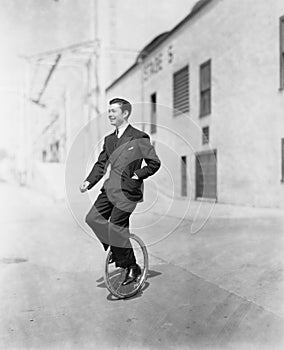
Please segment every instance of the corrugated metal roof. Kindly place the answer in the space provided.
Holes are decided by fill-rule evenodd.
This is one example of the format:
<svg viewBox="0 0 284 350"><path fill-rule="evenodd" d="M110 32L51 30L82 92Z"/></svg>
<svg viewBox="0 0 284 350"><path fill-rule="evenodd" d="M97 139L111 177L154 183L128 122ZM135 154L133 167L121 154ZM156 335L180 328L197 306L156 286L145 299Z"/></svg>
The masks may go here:
<svg viewBox="0 0 284 350"><path fill-rule="evenodd" d="M199 0L193 7L190 13L171 30L172 31L165 32L161 34L156 37L148 44L143 48L137 58L135 63L121 75L110 84L106 89L106 91L107 91L117 83L124 77L133 69L140 64L140 60L146 59L145 58L151 53L163 42L168 38L182 26L187 22L193 18L197 13L210 3L214 1L215 0Z"/></svg>

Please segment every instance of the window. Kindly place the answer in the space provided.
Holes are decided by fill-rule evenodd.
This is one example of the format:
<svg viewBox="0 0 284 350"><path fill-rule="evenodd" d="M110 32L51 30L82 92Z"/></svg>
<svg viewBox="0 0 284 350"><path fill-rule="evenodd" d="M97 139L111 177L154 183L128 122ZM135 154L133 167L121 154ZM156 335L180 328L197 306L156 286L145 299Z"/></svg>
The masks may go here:
<svg viewBox="0 0 284 350"><path fill-rule="evenodd" d="M284 138L282 138L281 141L281 154L282 170L282 175L281 182L284 182Z"/></svg>
<svg viewBox="0 0 284 350"><path fill-rule="evenodd" d="M156 104L157 102L156 97L156 93L153 93L151 96L151 128L150 130L151 134L152 134L156 133L157 129L156 122L157 124L157 111Z"/></svg>
<svg viewBox="0 0 284 350"><path fill-rule="evenodd" d="M211 113L211 60L209 60L201 65L200 68L200 117L202 117L207 115Z"/></svg>
<svg viewBox="0 0 284 350"><path fill-rule="evenodd" d="M186 156L182 156L181 159L181 196L187 196L187 158Z"/></svg>
<svg viewBox="0 0 284 350"><path fill-rule="evenodd" d="M208 144L209 142L209 127L206 127L202 128L202 144L205 145L203 144Z"/></svg>
<svg viewBox="0 0 284 350"><path fill-rule="evenodd" d="M280 19L280 89L284 89L284 17L283 15Z"/></svg>
<svg viewBox="0 0 284 350"><path fill-rule="evenodd" d="M51 155L50 159L50 162L59 162L59 141L57 141L51 144L50 145L50 154L51 152L50 157Z"/></svg>
<svg viewBox="0 0 284 350"><path fill-rule="evenodd" d="M42 153L42 161L45 162L46 162L47 155L47 151L45 150L43 150Z"/></svg>
<svg viewBox="0 0 284 350"><path fill-rule="evenodd" d="M183 113L185 113L189 112L189 69L188 64L187 66L176 72L173 76L173 100L174 116L177 116Z"/></svg>

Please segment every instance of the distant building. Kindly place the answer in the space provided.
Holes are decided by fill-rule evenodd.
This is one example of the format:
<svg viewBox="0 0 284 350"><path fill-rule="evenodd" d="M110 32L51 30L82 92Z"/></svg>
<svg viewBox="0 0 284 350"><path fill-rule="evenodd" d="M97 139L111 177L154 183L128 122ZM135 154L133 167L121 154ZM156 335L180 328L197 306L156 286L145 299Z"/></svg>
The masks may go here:
<svg viewBox="0 0 284 350"><path fill-rule="evenodd" d="M92 63L94 44L91 42L87 44L81 44L62 49L50 54L40 54L40 59L43 63L38 67L37 80L31 91L29 108L30 140L31 145L30 150L28 182L54 197L61 198L65 197L65 187L64 179L66 162L70 148L78 133L88 122L94 114L94 90L93 86L94 76ZM86 145L83 143L82 157L87 156L87 140L93 136L89 133L86 137ZM62 57L59 61L58 57Z"/></svg>
<svg viewBox="0 0 284 350"><path fill-rule="evenodd" d="M162 188L166 191L175 183L175 197L217 200L218 202L266 207L284 207L284 0L264 1L242 0L201 0L195 5L190 14L170 31L160 35L142 50L134 64L108 87L106 91L107 99L118 96L125 97L134 103L133 123L141 121L146 132L150 133L165 168L158 174ZM101 128L107 131L106 122L102 122Z"/></svg>
<svg viewBox="0 0 284 350"><path fill-rule="evenodd" d="M76 66L69 66L63 65L58 67L50 80L48 87L44 90L44 94L42 100L37 100L34 95L34 103L31 109L32 135L32 159L47 163L63 163L65 162L70 142L83 125L87 123L88 115L88 90L86 81L87 79L87 67L83 64ZM49 73L52 67L48 66L43 71L42 76L45 78L40 80L39 88L35 89L36 92L42 90L44 85L42 82Z"/></svg>

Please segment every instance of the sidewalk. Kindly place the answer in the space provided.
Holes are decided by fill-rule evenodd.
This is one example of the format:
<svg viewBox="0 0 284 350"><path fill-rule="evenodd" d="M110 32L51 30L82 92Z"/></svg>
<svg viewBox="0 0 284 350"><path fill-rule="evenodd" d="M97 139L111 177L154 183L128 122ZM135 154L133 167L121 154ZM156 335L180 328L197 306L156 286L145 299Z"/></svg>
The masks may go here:
<svg viewBox="0 0 284 350"><path fill-rule="evenodd" d="M283 257L284 223L283 209L256 208L210 202L194 201L190 202L186 199L174 200L160 193L158 198L154 199L155 194L149 186L145 193L145 201L137 206L131 223L132 231L141 236L147 245L151 258L150 263L165 264L180 268L179 272L181 276L187 272L252 304L265 310L281 320L281 325L284 317L284 285L283 271L284 261ZM93 192L93 198L97 197Z"/></svg>
<svg viewBox="0 0 284 350"><path fill-rule="evenodd" d="M202 220L209 217L218 218L245 218L274 216L278 217L283 216L283 208L264 208L222 203L214 200L197 200L187 197L176 197L171 196L165 192L161 192L160 188L158 194L156 188L151 183L145 187L145 195L146 201L154 203L151 210L161 214L163 214L166 210L170 216L190 219L191 220Z"/></svg>
<svg viewBox="0 0 284 350"><path fill-rule="evenodd" d="M179 217L146 210L148 201L137 207L131 223L132 230L146 242L150 260L150 274L144 289L140 295L127 301L115 301L109 296L101 278L105 253L87 230L84 220L90 201L83 201L84 196L77 196L82 202L74 203L72 215L65 202L55 202L29 189L0 184L2 196L0 201L1 219L1 237L5 242L0 247L1 300L6 301L0 306L1 316L0 343L3 349L19 348L30 349L93 349L95 345L103 349L246 349L283 349L284 312L283 307L283 218L279 211L216 205L213 213L209 216L201 210L197 222L203 224L199 232L192 232L193 216ZM74 221L74 214L82 217ZM177 209L182 204L175 204Z"/></svg>
<svg viewBox="0 0 284 350"><path fill-rule="evenodd" d="M134 215L134 226L138 234L142 236L147 243L152 254L165 261L188 271L224 289L253 302L284 318L284 277L283 273L284 263L283 251L284 245L284 220L283 209L256 208L216 203L193 201L189 203L185 200L177 200L172 203L169 198L161 196L145 219L143 209L140 214ZM165 208L172 206L166 215Z"/></svg>
<svg viewBox="0 0 284 350"><path fill-rule="evenodd" d="M208 340L203 344L218 349L234 347L244 349L279 349L284 346L283 340L284 322L284 277L283 273L284 261L283 257L284 223L283 210L256 208L193 201L188 209L188 203L182 200L172 203L170 214L162 214L170 203L165 197L164 201L159 200L159 205L152 207L152 214L134 216L133 223L137 233L147 242L151 256L171 266L181 268L170 275L173 280L171 293L175 293L175 288L187 289L183 294L183 300L189 300L188 304L182 304L168 315L167 322L173 325L177 325L186 332L180 318L191 319L193 310L192 306L199 301L195 301L195 293L200 293L204 302L203 307L211 305L213 309L205 311L204 315L196 317L202 325L198 328L205 331L204 339ZM199 280L202 285L196 291L195 286L187 283L188 278L193 279L193 283L199 285ZM224 292L224 299L213 307L215 298L219 298ZM222 323L223 317L227 318L227 322ZM164 206L161 210L161 202ZM204 287L208 292L207 296Z"/></svg>

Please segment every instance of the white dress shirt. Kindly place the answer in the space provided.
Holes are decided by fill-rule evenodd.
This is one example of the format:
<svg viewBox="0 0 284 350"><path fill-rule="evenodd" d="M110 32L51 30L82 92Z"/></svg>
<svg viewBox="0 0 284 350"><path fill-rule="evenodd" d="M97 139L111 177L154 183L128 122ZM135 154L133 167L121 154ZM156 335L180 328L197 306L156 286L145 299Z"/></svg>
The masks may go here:
<svg viewBox="0 0 284 350"><path fill-rule="evenodd" d="M129 122L127 122L127 123L122 126L121 126L116 129L117 131L117 137L120 138L122 136L129 124Z"/></svg>

